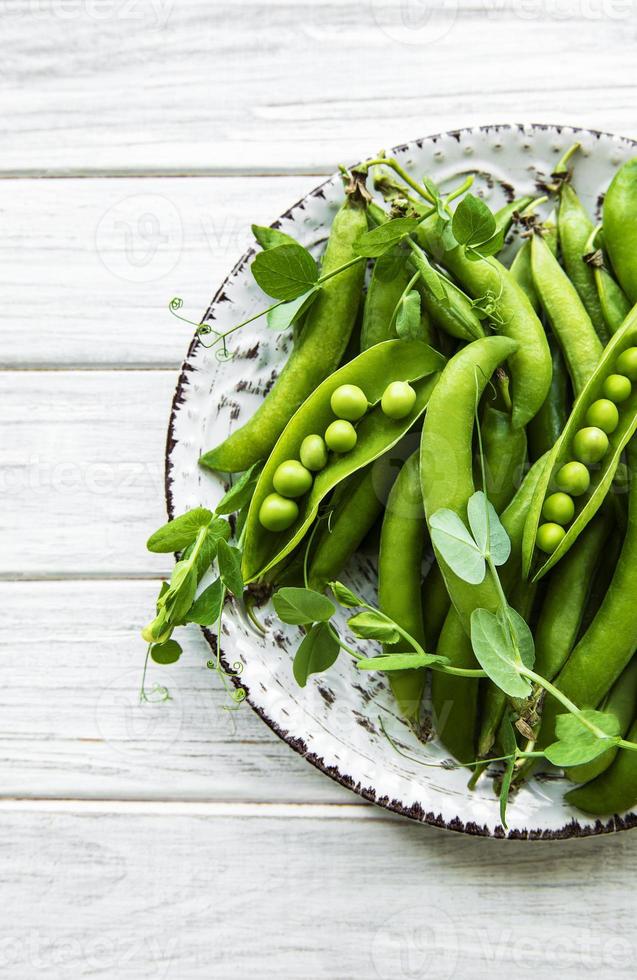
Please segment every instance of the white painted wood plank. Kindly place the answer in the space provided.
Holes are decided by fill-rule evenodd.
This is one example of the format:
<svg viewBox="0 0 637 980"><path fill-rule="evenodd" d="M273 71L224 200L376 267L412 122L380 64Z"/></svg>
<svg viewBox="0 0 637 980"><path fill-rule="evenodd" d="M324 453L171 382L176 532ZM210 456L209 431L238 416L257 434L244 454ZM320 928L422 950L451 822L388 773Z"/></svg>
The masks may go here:
<svg viewBox="0 0 637 980"><path fill-rule="evenodd" d="M4 70L0 101L3 123L1 167L5 173L138 170L183 172L333 170L338 161L351 162L379 148L444 129L484 122L534 120L590 126L634 135L635 78L631 3L615 0L599 3L520 3L516 0L441 0L436 4L406 3L402 0L343 0L233 0L53 0L12 0L3 11Z"/></svg>
<svg viewBox="0 0 637 980"><path fill-rule="evenodd" d="M635 839L626 833L610 839L538 844L473 840L390 819L361 819L362 811L345 808L230 807L51 804L5 804L0 807L0 901L3 907L0 967L7 980L43 975L54 980L71 977L174 978L181 980L240 977L278 978L413 980L417 978L489 980L500 973L525 980L581 980L582 976L629 977L634 973L635 942L633 924L637 901L629 882L637 870Z"/></svg>
<svg viewBox="0 0 637 980"><path fill-rule="evenodd" d="M175 294L184 298L184 315L198 321L218 287L251 240L250 223L268 224L316 184L312 177L252 178L45 180L0 181L0 259L3 288L0 336L0 366L55 365L178 366L184 358L193 329L172 317L166 307Z"/></svg>
<svg viewBox="0 0 637 980"><path fill-rule="evenodd" d="M144 546L149 533L164 522L163 467L165 435L177 373L168 371L86 372L8 372L0 372L0 442L2 449L0 476L3 504L0 514L0 576L8 577L56 574L77 575L162 575L170 566L169 556L150 556Z"/></svg>
<svg viewBox="0 0 637 980"><path fill-rule="evenodd" d="M309 765L268 729L247 704L233 712L216 674L205 667L211 651L196 626L179 632L184 651L179 663L169 668L149 665L146 688L150 698L157 683L169 687L170 701L139 704L145 648L139 631L152 613L157 582L76 582L0 583L0 603L4 611L0 647L3 681L0 693L0 797L297 802L366 804Z"/></svg>

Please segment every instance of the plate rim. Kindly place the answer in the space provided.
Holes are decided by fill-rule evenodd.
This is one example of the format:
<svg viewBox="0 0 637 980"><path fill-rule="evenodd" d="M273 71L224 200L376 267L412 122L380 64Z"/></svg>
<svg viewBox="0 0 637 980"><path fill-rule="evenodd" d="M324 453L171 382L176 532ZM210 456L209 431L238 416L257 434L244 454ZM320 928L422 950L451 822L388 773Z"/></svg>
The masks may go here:
<svg viewBox="0 0 637 980"><path fill-rule="evenodd" d="M577 819L569 820L563 827L552 830L542 828L505 830L500 823L493 829L473 821L463 821L459 816L448 821L432 810L427 812L419 802L409 806L399 800L379 796L374 788L363 786L337 766L328 765L322 757L309 749L304 739L285 730L267 714L266 710L251 699L249 687L234 675L221 647L220 660L236 688L242 687L246 694L245 700L262 721L284 742L314 767L337 783L365 800L414 822L473 837L533 841L581 839L616 833L637 827L637 811L596 819L594 824L582 826ZM593 128L563 124L527 122L510 122L461 127L413 139L390 148L390 153L404 152L414 145L418 146L450 137L460 142L463 136L478 132L521 132L553 130L560 135L564 130L591 135L597 139L604 137L637 149L637 140ZM177 442L175 435L177 414L185 399L189 373L194 370L189 361L200 343L200 337L194 333L179 372L176 388L172 399L164 453L164 488L168 518L173 520L175 513L172 485L172 451ZM239 258L216 290L199 322L204 322L223 295L226 286L236 274L240 273L257 251L250 246ZM292 204L273 221L270 227L275 227L309 197L314 196L336 176L332 173ZM199 627L215 658L217 654L217 637L208 627Z"/></svg>

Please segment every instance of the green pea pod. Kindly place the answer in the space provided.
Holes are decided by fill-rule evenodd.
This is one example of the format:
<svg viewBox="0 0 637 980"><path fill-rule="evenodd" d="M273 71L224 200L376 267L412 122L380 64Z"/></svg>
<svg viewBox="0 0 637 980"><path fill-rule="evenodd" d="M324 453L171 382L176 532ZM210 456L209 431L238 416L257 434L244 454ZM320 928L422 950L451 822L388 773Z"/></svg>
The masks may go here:
<svg viewBox="0 0 637 980"><path fill-rule="evenodd" d="M422 605L426 644L426 649L431 650L435 649L439 639L440 633L451 604L443 576L435 559L423 583L422 592Z"/></svg>
<svg viewBox="0 0 637 980"><path fill-rule="evenodd" d="M637 657L633 657L613 686L602 706L602 710L615 716L618 722L620 735L625 738L635 715L635 706L637 702ZM618 749L614 745L591 762L565 770L565 775L572 781L578 783L587 783L600 775L611 766L617 755Z"/></svg>
<svg viewBox="0 0 637 980"><path fill-rule="evenodd" d="M609 511L602 510L589 524L571 550L552 572L535 631L536 662L534 670L551 681L562 668L575 644L588 600L595 571L610 530L611 519Z"/></svg>
<svg viewBox="0 0 637 980"><path fill-rule="evenodd" d="M427 523L439 508L451 508L465 521L468 500L475 490L472 467L473 457L472 440L476 405L496 368L516 351L516 343L505 337L492 336L478 340L463 348L447 363L432 394L425 419L421 444L421 478ZM454 574L439 553L437 559L443 574L451 599L459 614L465 629L469 631L469 619L472 611L479 606L496 610L498 602L495 586L488 575L481 585L469 585Z"/></svg>
<svg viewBox="0 0 637 980"><path fill-rule="evenodd" d="M296 412L280 436L261 473L253 495L246 523L243 557L243 575L246 583L259 579L298 544L315 519L321 502L341 481L385 453L406 433L423 413L445 359L437 352L418 341L390 340L370 348L325 379ZM343 384L356 385L363 390L372 408L358 424L356 446L350 451L341 455L331 454L326 467L317 473L310 491L302 500L298 519L288 530L278 533L266 531L260 524L259 512L264 499L273 491L273 474L282 462L298 458L302 441L308 434L322 434L334 418L330 403L332 393ZM410 414L399 420L391 419L382 413L379 403L385 389L393 381L410 381L417 394L416 402Z"/></svg>
<svg viewBox="0 0 637 980"><path fill-rule="evenodd" d="M525 576L529 576L536 554L536 537L541 514L547 491L553 492L556 472L565 464L573 459L573 437L585 424L585 416L592 403L602 397L604 381L613 371L616 359L623 351L637 343L637 309L627 319L624 325L611 339L595 371L577 399L564 429L551 452L550 460L529 511L524 537L523 552L523 569ZM608 437L609 447L600 467L591 471L590 487L584 496L577 497L575 515L564 536L552 554L537 559L535 577L540 578L563 557L602 504L609 490L623 450L637 428L637 390L633 390L628 399L621 403L617 428Z"/></svg>
<svg viewBox="0 0 637 980"><path fill-rule="evenodd" d="M603 238L616 276L621 286L631 303L637 303L637 158L633 158L625 163L616 173L605 196L603 208Z"/></svg>
<svg viewBox="0 0 637 980"><path fill-rule="evenodd" d="M310 308L293 350L271 391L248 422L229 436L222 444L202 456L199 463L213 470L232 472L244 471L260 459L266 458L292 415L317 386L337 368L342 358L355 323L362 292L365 263L358 262L342 273L328 280L322 287L318 298ZM366 211L355 198L348 197L334 219L322 264L322 274L329 273L355 258L354 243L367 228Z"/></svg>
<svg viewBox="0 0 637 980"><path fill-rule="evenodd" d="M477 749L478 757L483 760L488 760L497 744L496 740L502 723L508 700L504 692L489 680L484 680L481 684L481 707L480 730ZM525 582L518 582L509 597L509 604L528 622L531 615L536 598L538 588L536 584ZM482 770L486 767L484 761L481 765Z"/></svg>
<svg viewBox="0 0 637 980"><path fill-rule="evenodd" d="M496 225L496 234L501 233L505 236L510 229L516 214L522 213L534 200L531 196L526 196L509 202L494 213Z"/></svg>
<svg viewBox="0 0 637 980"><path fill-rule="evenodd" d="M425 641L421 601L421 570L426 529L419 475L419 456L416 451L404 464L390 492L382 525L378 565L378 600L380 609L424 646ZM413 722L417 720L427 671L420 669L388 673L391 686L403 716ZM385 646L386 653L412 651L408 645L398 643Z"/></svg>
<svg viewBox="0 0 637 980"><path fill-rule="evenodd" d="M538 316L541 311L540 301L534 284L531 263L531 240L527 238L518 250L510 267L510 272L529 300L534 310ZM545 240L553 254L557 256L557 226L549 220L543 223L543 232L545 236Z"/></svg>
<svg viewBox="0 0 637 980"><path fill-rule="evenodd" d="M592 622L606 595L613 577L623 542L624 532L620 532L619 528L614 527L609 536L599 560L597 568L592 581L590 594L584 610L579 636L584 634Z"/></svg>
<svg viewBox="0 0 637 980"><path fill-rule="evenodd" d="M484 410L480 426L482 437L486 482L485 491L496 511L500 513L510 501L520 483L527 455L527 440L525 431L513 427L510 413L487 404Z"/></svg>
<svg viewBox="0 0 637 980"><path fill-rule="evenodd" d="M423 251L414 242L410 241L409 267L413 273L417 272L421 275L415 287L420 293L423 306L435 326L450 336L461 340L470 341L484 336L485 332L469 298L452 282L432 267ZM376 202L371 202L368 206L370 221L376 225L386 222L389 216Z"/></svg>
<svg viewBox="0 0 637 980"><path fill-rule="evenodd" d="M597 613L587 631L580 639L553 683L580 708L596 708L629 662L637 646L637 604L634 599L637 589L637 469L637 444L631 442L629 449L630 468L633 475L629 496L629 520L621 551L609 589ZM556 715L565 709L554 699L546 695L539 741L541 748L553 741Z"/></svg>
<svg viewBox="0 0 637 980"><path fill-rule="evenodd" d="M437 737L458 761L466 765L476 759L476 738L477 732L479 683L476 679L455 676L439 671L432 671L431 691L434 722ZM463 668L475 668L477 664L469 638L458 615L452 606L444 622L436 650L437 654L448 658L451 666Z"/></svg>
<svg viewBox="0 0 637 980"><path fill-rule="evenodd" d="M466 254L464 247L458 246L447 252L441 237L440 219L430 218L418 225L418 236L426 249L442 262L464 289L475 298L490 297L495 309L494 324L499 333L515 342L516 346L508 361L512 379L513 423L516 428L523 428L541 407L549 390L551 378L551 358L544 330L528 299L511 274L496 258L487 258L472 260Z"/></svg>
<svg viewBox="0 0 637 980"><path fill-rule="evenodd" d="M499 517L511 541L511 553L507 562L501 570L501 580L504 591L508 594L519 587L522 541L526 517L530 503L534 496L544 468L549 460L547 454L534 463L527 473L515 496ZM483 703L478 744L478 757L485 758L491 750L501 722L507 699L505 693L489 681L482 685L482 697Z"/></svg>
<svg viewBox="0 0 637 980"><path fill-rule="evenodd" d="M337 580L350 559L383 511L383 503L374 479L373 467L369 466L339 486L338 497L329 519L325 521L314 546L308 572L309 587L318 591L324 591L329 582Z"/></svg>
<svg viewBox="0 0 637 980"><path fill-rule="evenodd" d="M435 270L428 261L424 252L415 243L411 243L410 265L421 275L417 284L423 303L435 326L451 336L464 341L471 341L485 336L485 331L469 299L455 284Z"/></svg>
<svg viewBox="0 0 637 980"><path fill-rule="evenodd" d="M614 762L604 773L594 780L570 791L565 797L567 803L593 815L620 814L633 808L637 800L637 752L624 749L619 751ZM628 735L628 741L637 741L637 720L634 720Z"/></svg>
<svg viewBox="0 0 637 980"><path fill-rule="evenodd" d="M531 241L531 260L534 284L541 303L563 352L576 395L580 392L597 367L603 349L599 338L577 292L541 235L534 235Z"/></svg>
<svg viewBox="0 0 637 980"><path fill-rule="evenodd" d="M412 274L407 264L408 254L403 248L399 246L377 259L373 269L365 300L361 330L361 350L366 350L378 343L396 337L393 321L395 308L408 284Z"/></svg>
<svg viewBox="0 0 637 980"><path fill-rule="evenodd" d="M632 306L625 293L607 269L603 266L594 268L594 275L602 311L610 334L614 334L621 326L631 310Z"/></svg>
<svg viewBox="0 0 637 980"><path fill-rule="evenodd" d="M558 216L558 232L562 259L567 275L574 286L600 340L605 344L609 338L609 331L604 317L593 270L584 260L590 236L594 229L594 225L569 181L563 181L560 186Z"/></svg>
<svg viewBox="0 0 637 980"><path fill-rule="evenodd" d="M551 354L553 371L550 389L545 401L537 414L529 423L527 431L530 458L534 461L551 449L559 437L567 421L572 401L570 382L561 350L551 334L548 338Z"/></svg>

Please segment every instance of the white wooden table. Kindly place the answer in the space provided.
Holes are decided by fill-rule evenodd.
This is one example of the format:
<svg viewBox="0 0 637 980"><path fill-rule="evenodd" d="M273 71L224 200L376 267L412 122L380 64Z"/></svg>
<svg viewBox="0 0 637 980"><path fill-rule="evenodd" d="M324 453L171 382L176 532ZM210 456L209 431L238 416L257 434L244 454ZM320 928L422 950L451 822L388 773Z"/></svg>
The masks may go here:
<svg viewBox="0 0 637 980"><path fill-rule="evenodd" d="M205 641L193 631L177 669L153 669L151 681L169 684L172 701L139 707L137 699L144 653L139 633L168 562L144 552L145 537L163 519L162 460L169 403L189 334L165 310L170 297L180 295L195 320L246 242L250 221L268 222L338 164L419 135L476 123L530 120L586 125L636 137L635 1L631 0L410 0L5 0L0 11L3 37L0 174L2 315L0 428L2 659L0 730L0 976L11 978L371 978L480 980L498 973L525 979L635 976L637 835L546 844L475 840L411 824L365 804L308 766L246 709L230 716L206 661Z"/></svg>

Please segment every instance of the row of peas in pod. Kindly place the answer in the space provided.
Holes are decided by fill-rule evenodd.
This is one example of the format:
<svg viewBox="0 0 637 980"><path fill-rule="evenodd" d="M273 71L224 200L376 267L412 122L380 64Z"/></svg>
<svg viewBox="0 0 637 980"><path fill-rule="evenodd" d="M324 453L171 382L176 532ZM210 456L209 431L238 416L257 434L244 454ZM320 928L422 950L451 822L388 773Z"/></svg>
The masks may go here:
<svg viewBox="0 0 637 980"><path fill-rule="evenodd" d="M566 534L565 527L569 525L575 516L575 503L573 498L587 494L591 481L590 469L602 462L609 449L609 436L618 428L622 406L629 398L632 392L632 382L637 381L637 347L630 347L622 352L615 361L613 372L606 377L602 385L602 397L592 402L585 415L586 425L577 430L573 436L571 446L574 459L566 463L557 471L554 482L557 490L546 497L542 509L543 523L538 527L536 542L538 549L550 555L558 548Z"/></svg>
<svg viewBox="0 0 637 980"><path fill-rule="evenodd" d="M354 423L359 422L368 411L369 403L365 393L358 385L344 384L335 389L330 400L331 409L336 417L327 427L323 435L316 433L307 435L300 446L299 459L289 459L278 465L272 480L274 491L264 499L259 511L259 522L267 530L274 532L284 531L297 521L299 509L296 499L308 493L312 486L314 473L324 469L328 460L328 451L340 454L350 453L356 445L358 436ZM387 385L381 399L381 410L388 418L397 420L405 418L410 414L416 401L416 391L407 381L394 381Z"/></svg>

